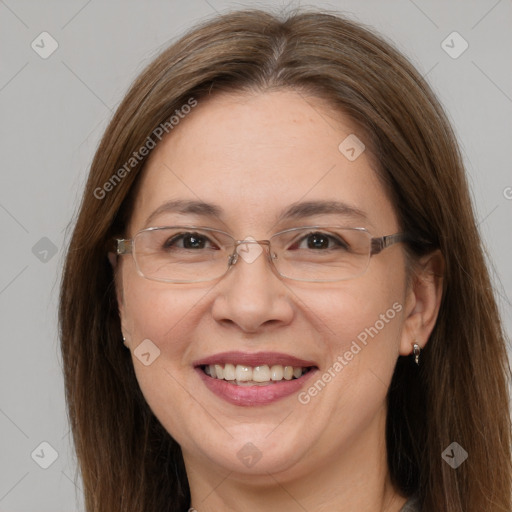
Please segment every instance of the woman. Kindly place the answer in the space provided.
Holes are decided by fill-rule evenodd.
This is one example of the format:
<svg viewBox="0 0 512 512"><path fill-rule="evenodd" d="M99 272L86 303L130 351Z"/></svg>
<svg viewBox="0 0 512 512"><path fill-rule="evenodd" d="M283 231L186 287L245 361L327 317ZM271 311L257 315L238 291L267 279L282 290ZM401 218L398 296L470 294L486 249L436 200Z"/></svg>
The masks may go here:
<svg viewBox="0 0 512 512"><path fill-rule="evenodd" d="M67 256L61 292L60 316L67 399L88 511L264 511L282 510L499 512L511 510L510 422L507 389L509 370L504 338L484 259L459 150L445 114L427 84L407 60L381 38L355 23L329 13L299 13L282 20L262 11L238 11L198 26L165 51L140 75L117 110L95 156Z"/></svg>

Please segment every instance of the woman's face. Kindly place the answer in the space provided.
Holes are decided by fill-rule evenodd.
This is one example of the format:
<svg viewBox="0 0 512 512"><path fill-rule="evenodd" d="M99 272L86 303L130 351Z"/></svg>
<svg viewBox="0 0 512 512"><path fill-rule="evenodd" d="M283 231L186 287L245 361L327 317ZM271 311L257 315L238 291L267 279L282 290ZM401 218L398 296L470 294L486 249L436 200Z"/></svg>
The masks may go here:
<svg viewBox="0 0 512 512"><path fill-rule="evenodd" d="M406 339L405 320L410 309L403 246L397 244L372 257L366 273L354 279L329 283L301 282L280 278L272 269L265 251L254 259L241 257L224 277L207 283L175 284L152 281L139 276L132 257L120 257L118 294L123 330L132 353L135 372L145 398L160 422L182 447L186 465L235 474L281 474L283 478L304 475L346 457L382 446L386 413L385 398L397 358L414 340ZM286 91L242 95L222 94L200 102L154 151L143 174L127 238L147 227L179 225L207 226L229 232L235 239L266 239L287 228L318 225L342 225L367 228L374 237L399 232L394 211L372 167L369 152L350 151L350 139L339 150L339 145L354 131L349 120L341 115L334 121L321 100ZM207 376L203 363L218 363L232 381L230 365L240 365L239 375L249 374L245 366L269 366L270 378L279 379L287 366L311 369L298 379L275 381L249 387ZM304 211L302 217L277 220L293 204L331 201L342 203L360 213ZM214 205L220 213L213 215L205 208L187 214L159 207L173 200L198 201ZM266 380L266 368L259 368L253 375ZM260 246L244 246L252 251Z"/></svg>

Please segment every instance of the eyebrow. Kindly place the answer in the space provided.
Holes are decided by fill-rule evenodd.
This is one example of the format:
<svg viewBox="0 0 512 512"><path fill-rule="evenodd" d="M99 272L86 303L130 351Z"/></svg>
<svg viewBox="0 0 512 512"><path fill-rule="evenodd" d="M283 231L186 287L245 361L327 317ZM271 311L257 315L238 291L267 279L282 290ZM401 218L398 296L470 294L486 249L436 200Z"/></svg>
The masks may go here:
<svg viewBox="0 0 512 512"><path fill-rule="evenodd" d="M297 220L317 215L334 214L341 215L359 220L368 222L367 215L360 209L342 202L329 200L317 200L315 201L308 201L292 204L279 215L276 222L277 223L287 220ZM170 200L160 206L150 214L146 221L146 226L148 226L154 218L163 213L192 214L205 217L214 218L222 218L224 211L219 205L195 200Z"/></svg>

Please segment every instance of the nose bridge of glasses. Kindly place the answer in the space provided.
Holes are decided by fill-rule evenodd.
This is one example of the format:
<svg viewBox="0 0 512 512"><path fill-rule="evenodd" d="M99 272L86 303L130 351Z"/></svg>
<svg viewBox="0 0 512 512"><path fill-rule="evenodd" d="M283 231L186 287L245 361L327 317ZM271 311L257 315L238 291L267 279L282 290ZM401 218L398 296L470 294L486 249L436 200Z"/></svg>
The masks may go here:
<svg viewBox="0 0 512 512"><path fill-rule="evenodd" d="M238 247L244 244L256 244L260 246L267 247L268 251L267 252L270 260L272 259L272 255L270 253L270 240L258 240L250 238L249 239L239 240L235 240L233 246L233 252L230 256L229 261L229 266L236 264L239 259L239 252ZM254 258L252 258L249 260L245 258L242 258L251 263Z"/></svg>
<svg viewBox="0 0 512 512"><path fill-rule="evenodd" d="M236 240L234 245L237 247L242 244L256 244L269 246L270 244L270 240L257 240L250 238L242 240Z"/></svg>

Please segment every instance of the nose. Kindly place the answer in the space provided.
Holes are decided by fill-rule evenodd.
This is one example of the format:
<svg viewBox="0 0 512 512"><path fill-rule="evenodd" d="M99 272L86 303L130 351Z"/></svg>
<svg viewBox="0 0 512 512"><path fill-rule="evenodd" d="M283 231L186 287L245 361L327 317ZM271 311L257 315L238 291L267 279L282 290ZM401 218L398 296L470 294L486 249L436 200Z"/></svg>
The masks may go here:
<svg viewBox="0 0 512 512"><path fill-rule="evenodd" d="M287 324L293 319L293 309L290 293L287 287L275 270L271 262L272 256L269 240L256 240L250 237L243 241L238 241L229 261L230 267L229 271L215 288L217 292L212 309L212 313L215 320L225 325L235 326L245 332L256 332L262 328Z"/></svg>

